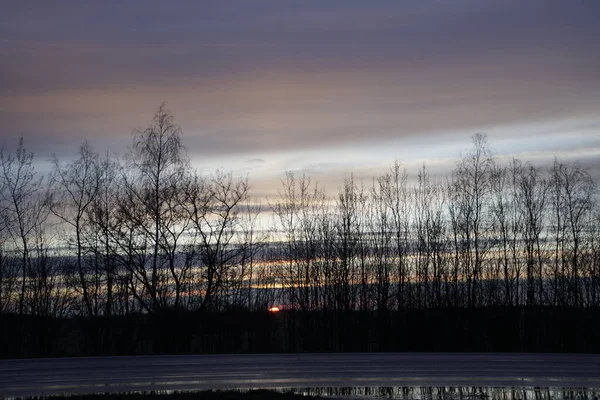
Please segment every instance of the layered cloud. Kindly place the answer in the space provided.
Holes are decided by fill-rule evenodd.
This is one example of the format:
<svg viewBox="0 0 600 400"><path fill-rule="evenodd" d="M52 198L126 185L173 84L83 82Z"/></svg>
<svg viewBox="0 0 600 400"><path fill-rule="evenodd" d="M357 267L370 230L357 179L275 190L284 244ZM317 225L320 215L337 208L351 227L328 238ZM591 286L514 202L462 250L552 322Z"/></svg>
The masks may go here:
<svg viewBox="0 0 600 400"><path fill-rule="evenodd" d="M267 187L287 169L308 171L324 177L352 171L364 177L397 159L413 165L425 161L443 171L467 145L473 132L487 132L500 157L522 155L538 161L555 157L580 158L594 168L600 154L600 54L597 43L600 31L596 18L600 8L598 2L508 1L374 1L267 1L148 2L7 2L0 24L0 133L3 142L12 143L20 136L42 158L54 152L68 157L83 140L89 140L99 149L122 151L129 144L131 129L148 123L155 108L165 100L185 132L185 142L196 165L202 168L231 168L254 175Z"/></svg>

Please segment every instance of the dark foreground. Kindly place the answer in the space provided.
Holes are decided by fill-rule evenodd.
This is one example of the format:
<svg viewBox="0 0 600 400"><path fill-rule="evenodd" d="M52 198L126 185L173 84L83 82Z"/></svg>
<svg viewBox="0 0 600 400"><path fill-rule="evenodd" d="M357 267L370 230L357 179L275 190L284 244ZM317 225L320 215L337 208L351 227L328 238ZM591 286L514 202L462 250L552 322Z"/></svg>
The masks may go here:
<svg viewBox="0 0 600 400"><path fill-rule="evenodd" d="M600 328L600 308L506 307L407 309L392 311L360 311L338 312L319 310L285 310L276 314L263 311L234 310L225 312L168 312L153 314L137 314L107 318L55 318L8 314L0 315L0 358L13 358L197 354L376 352L475 352L600 353L600 341L596 338Z"/></svg>
<svg viewBox="0 0 600 400"><path fill-rule="evenodd" d="M97 393L134 391L280 388L377 387L509 387L600 388L600 355L548 354L468 354L363 353L359 354L237 355L119 357L43 359L0 360L0 396L34 396L67 393Z"/></svg>

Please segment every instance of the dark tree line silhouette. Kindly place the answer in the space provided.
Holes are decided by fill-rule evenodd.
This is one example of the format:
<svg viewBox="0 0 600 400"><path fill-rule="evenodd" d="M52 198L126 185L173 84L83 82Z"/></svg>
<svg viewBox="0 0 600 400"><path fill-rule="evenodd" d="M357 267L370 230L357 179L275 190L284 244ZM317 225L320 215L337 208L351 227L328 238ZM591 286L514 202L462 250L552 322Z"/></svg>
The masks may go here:
<svg viewBox="0 0 600 400"><path fill-rule="evenodd" d="M460 158L450 176L434 179L425 166L418 172L415 183L411 185L408 173L398 164L369 184L355 182L352 176L346 179L336 198L330 198L305 176L299 178L288 172L275 210L278 231L283 233L284 262L280 260L280 280L292 305L303 310L318 309L351 310L458 307L515 306L556 306L597 307L599 290L599 215L596 187L588 172L577 163L563 163L557 160L548 168L537 167L514 159L504 166L494 161L484 135L474 135L473 149Z"/></svg>
<svg viewBox="0 0 600 400"><path fill-rule="evenodd" d="M552 344L546 350L566 349L564 336L538 327L524 327L523 316L561 330L556 319L570 312L582 316L582 320L596 320L600 303L600 212L597 187L586 169L576 162L555 161L545 168L515 159L503 164L494 158L485 134L474 135L472 148L462 155L448 176L432 176L425 165L413 176L396 161L387 171L369 181L358 181L349 174L333 196L309 176L286 172L276 197L267 200L265 205L251 195L248 179L224 172L202 175L192 168L182 141L182 130L162 104L147 128L134 130L130 149L121 157L96 153L87 142L81 145L76 157L67 163L52 159L52 172L45 178L35 171L33 157L22 140L15 151L0 151L0 314L6 343L21 341L15 355L28 355L36 334L33 321L53 321L62 327L46 334L52 338L79 321L93 331L103 331L89 340L105 343L115 339L114 327L124 323L120 334L141 339L140 327L160 334L145 351L134 344L121 351L106 343L105 353L160 352L155 343L168 342L165 325L148 325L150 320L166 322L189 336L170 338L188 344L177 351L267 351L412 349L398 344L404 327L416 323L428 329L443 320L455 344L461 329L472 329L469 322L503 320L514 340L507 350L530 349L532 329ZM202 345L192 346L196 319L215 324L224 336L213 335ZM231 327L223 315L250 322L259 320L269 328L268 334ZM505 349L490 338L475 341L486 350ZM269 306L280 306L282 315L266 315ZM85 344L72 354L94 353ZM441 340L422 336L411 341ZM63 353L41 350L41 355ZM239 343L242 330L247 341ZM580 329L596 329L594 323ZM249 345L249 337L261 338Z"/></svg>

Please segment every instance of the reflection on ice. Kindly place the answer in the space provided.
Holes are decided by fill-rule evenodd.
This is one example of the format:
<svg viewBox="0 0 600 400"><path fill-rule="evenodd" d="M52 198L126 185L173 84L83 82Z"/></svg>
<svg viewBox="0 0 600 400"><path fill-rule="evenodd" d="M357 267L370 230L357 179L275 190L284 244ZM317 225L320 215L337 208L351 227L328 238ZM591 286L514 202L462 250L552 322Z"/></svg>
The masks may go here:
<svg viewBox="0 0 600 400"><path fill-rule="evenodd" d="M350 399L387 399L410 400L473 400L477 399L520 400L532 399L537 400L561 400L565 399L590 400L600 400L600 388L591 389L544 387L478 387L473 386L453 387L434 387L426 386L382 387L327 387L305 388L278 388L277 391L286 392L290 391L303 395Z"/></svg>
<svg viewBox="0 0 600 400"><path fill-rule="evenodd" d="M326 387L294 388L286 387L270 388L265 390L286 393L290 392L306 396L321 397L326 399L347 400L376 400L383 399L406 400L600 400L600 388L571 388L549 387L490 387L468 386L447 386L443 387L421 386L410 386L392 387L384 386L372 387ZM175 395L179 393L202 392L195 390L154 390L150 391L136 391L118 392L124 396L137 394L168 395ZM250 389L241 389L224 389L212 390L218 392L246 392ZM7 400L15 400L22 399L21 397L3 397ZM49 399L43 396L38 399Z"/></svg>

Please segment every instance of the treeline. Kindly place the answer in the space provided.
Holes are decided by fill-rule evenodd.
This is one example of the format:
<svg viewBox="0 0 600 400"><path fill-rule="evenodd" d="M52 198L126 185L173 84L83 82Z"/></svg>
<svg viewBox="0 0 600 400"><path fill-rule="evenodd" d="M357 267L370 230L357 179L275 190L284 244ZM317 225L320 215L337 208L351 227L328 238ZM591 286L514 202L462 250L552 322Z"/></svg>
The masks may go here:
<svg viewBox="0 0 600 400"><path fill-rule="evenodd" d="M504 165L493 158L485 135L478 134L473 137L473 148L459 159L448 177L432 177L424 165L413 179L397 162L387 172L367 183L355 181L351 174L333 199L309 177L287 173L278 201L273 208L277 229L283 238L281 257L276 257L279 280L292 307L301 309L374 310L512 306L597 307L600 303L600 214L597 188L589 173L578 163L566 163L556 160L549 167L539 167L514 159Z"/></svg>
<svg viewBox="0 0 600 400"><path fill-rule="evenodd" d="M307 317L317 312L375 311L379 313L408 310L513 307L557 307L594 308L600 305L600 214L597 189L589 173L580 164L556 161L545 168L515 159L503 164L493 157L485 135L474 135L472 148L459 158L448 177L431 176L425 165L412 176L397 162L379 177L359 182L350 174L334 196L307 176L287 172L275 197L261 202L251 196L248 179L220 171L204 176L192 168L182 142L182 130L162 105L147 128L133 131L131 148L121 158L96 152L84 143L74 159L66 163L54 158L50 175L44 177L35 171L33 157L22 140L16 150L0 152L0 313L49 317L109 317L189 311L200 312L260 311L275 305Z"/></svg>
<svg viewBox="0 0 600 400"><path fill-rule="evenodd" d="M162 311L158 313L93 318L81 317L65 317L61 318L11 314L0 315L0 358L172 354L339 352L550 352L599 352L600 309L596 308L522 307L481 307L473 309L408 309L384 312L355 310L351 312L319 310L308 311L290 310L273 313L265 311L236 310L213 312L187 311Z"/></svg>
<svg viewBox="0 0 600 400"><path fill-rule="evenodd" d="M151 313L169 308L193 310L219 310L230 306L229 299L238 302L230 293L246 283L259 236L253 229L256 215L249 202L248 182L229 173L217 172L210 176L200 176L191 166L181 140L182 131L162 105L147 128L133 131L130 150L120 159L109 154L101 155L93 151L89 144L83 143L74 161L63 163L55 157L50 175L42 178L34 169L33 154L26 151L22 140L14 154L2 150L0 183L2 222L0 229L0 312L54 317L80 315L90 317Z"/></svg>

